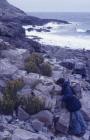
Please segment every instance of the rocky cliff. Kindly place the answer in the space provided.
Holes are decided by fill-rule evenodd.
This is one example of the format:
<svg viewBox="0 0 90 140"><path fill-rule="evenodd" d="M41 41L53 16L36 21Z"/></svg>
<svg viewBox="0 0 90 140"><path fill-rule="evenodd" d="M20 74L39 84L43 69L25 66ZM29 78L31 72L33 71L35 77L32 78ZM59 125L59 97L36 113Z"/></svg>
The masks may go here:
<svg viewBox="0 0 90 140"><path fill-rule="evenodd" d="M8 18L6 17L10 18L17 17L26 16L26 14L21 10L8 3L8 1L6 0L0 0L0 17L4 18Z"/></svg>

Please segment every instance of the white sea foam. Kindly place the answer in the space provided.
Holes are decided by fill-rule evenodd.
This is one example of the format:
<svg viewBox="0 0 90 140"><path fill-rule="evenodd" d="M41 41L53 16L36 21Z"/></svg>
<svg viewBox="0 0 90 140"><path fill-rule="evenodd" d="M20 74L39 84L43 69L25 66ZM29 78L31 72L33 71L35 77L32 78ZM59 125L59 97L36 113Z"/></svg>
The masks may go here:
<svg viewBox="0 0 90 140"><path fill-rule="evenodd" d="M87 30L81 29L77 29L77 32L85 33L86 31Z"/></svg>
<svg viewBox="0 0 90 140"><path fill-rule="evenodd" d="M56 28L60 28L60 26L62 30L70 29L69 30L69 31L73 30L74 31L75 29L77 33L77 31L80 32L84 32L84 31L80 29L76 30L77 29L71 25L59 24L49 23L43 26L44 28L48 27L52 27L52 28L51 32L39 32L35 31L35 30L30 32L27 30L29 26L25 27L26 31L26 36L29 38L33 38L33 36L38 36L36 37L42 38L38 41L42 44L57 46L64 47L69 47L73 49L81 49L86 48L84 49L90 50L90 38L89 36L83 37L85 36L69 35L60 35L54 34L52 33L58 29Z"/></svg>

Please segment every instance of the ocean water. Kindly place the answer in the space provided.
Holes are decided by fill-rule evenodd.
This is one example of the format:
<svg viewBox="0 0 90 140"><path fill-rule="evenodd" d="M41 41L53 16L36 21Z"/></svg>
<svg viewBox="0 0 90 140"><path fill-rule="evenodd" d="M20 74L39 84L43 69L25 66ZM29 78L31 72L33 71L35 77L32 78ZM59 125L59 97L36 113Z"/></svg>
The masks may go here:
<svg viewBox="0 0 90 140"><path fill-rule="evenodd" d="M56 19L65 20L69 22L79 23L79 27L81 27L81 28L86 30L90 30L90 13L84 12L86 13L81 12L83 13L78 12L74 13L76 12L66 12L68 13L64 12L59 12L61 13L55 12L57 13L53 12L48 12L50 13L46 12L48 13L40 12L35 13L37 12L32 12L34 13L30 13L30 15L35 16L41 18L52 19Z"/></svg>
<svg viewBox="0 0 90 140"><path fill-rule="evenodd" d="M66 25L62 24L50 23L47 25L44 26L51 26L52 28L51 32L50 33L42 32L41 33L36 31L28 32L26 30L26 34L30 37L33 36L37 36L41 38L40 43L48 45L53 45L63 47L69 47L75 49L86 49L90 50L90 13L40 13L36 12L38 13L30 13L30 15L35 16L40 18L53 19L58 19L67 21L71 24Z"/></svg>

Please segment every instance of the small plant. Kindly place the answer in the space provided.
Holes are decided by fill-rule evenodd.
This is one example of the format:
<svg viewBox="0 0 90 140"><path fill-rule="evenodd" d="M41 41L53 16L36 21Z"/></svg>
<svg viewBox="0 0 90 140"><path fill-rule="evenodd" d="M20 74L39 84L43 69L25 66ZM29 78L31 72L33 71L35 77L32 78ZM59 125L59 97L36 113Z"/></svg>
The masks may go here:
<svg viewBox="0 0 90 140"><path fill-rule="evenodd" d="M16 80L12 80L8 82L4 92L2 101L0 101L0 109L1 107L0 112L6 115L13 114L14 109L17 104L18 106L18 102L20 101L18 101L17 92L19 90L24 86L24 83L22 79L18 79Z"/></svg>
<svg viewBox="0 0 90 140"><path fill-rule="evenodd" d="M29 73L30 72L35 73L39 73L39 71L40 71L38 67L35 63L30 60L31 61L26 62L25 67L26 71Z"/></svg>
<svg viewBox="0 0 90 140"><path fill-rule="evenodd" d="M34 96L34 97L23 98L22 101L22 106L25 111L31 115L39 112L45 108L45 103L39 99L39 98Z"/></svg>
<svg viewBox="0 0 90 140"><path fill-rule="evenodd" d="M41 71L42 75L47 76L51 76L52 74L52 69L49 63L45 63L41 64L40 68L41 66Z"/></svg>
<svg viewBox="0 0 90 140"><path fill-rule="evenodd" d="M7 97L4 96L3 100L1 101L0 102L0 113L4 114L5 115L12 115L13 113L14 108L15 104L15 103L12 99L11 100L9 96Z"/></svg>
<svg viewBox="0 0 90 140"><path fill-rule="evenodd" d="M38 66L43 63L44 59L41 54L37 53L32 53L31 56L26 59L26 62L32 62Z"/></svg>

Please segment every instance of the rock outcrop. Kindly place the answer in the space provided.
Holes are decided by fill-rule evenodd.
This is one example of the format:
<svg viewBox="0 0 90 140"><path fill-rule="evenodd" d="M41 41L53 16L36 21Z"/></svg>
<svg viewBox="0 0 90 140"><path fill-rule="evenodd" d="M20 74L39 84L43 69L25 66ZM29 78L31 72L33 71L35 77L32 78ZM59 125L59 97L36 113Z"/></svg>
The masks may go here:
<svg viewBox="0 0 90 140"><path fill-rule="evenodd" d="M6 0L0 0L0 17L4 19L14 18L19 17L26 16L26 14L21 10L8 3L8 1Z"/></svg>

